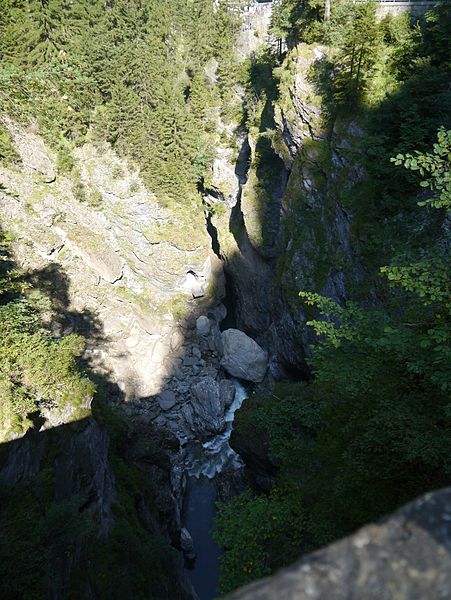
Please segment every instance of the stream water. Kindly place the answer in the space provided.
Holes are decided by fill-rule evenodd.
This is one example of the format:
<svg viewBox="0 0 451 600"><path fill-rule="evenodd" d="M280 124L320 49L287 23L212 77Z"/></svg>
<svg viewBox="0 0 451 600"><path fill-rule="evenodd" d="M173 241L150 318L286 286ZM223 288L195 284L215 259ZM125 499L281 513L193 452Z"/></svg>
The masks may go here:
<svg viewBox="0 0 451 600"><path fill-rule="evenodd" d="M186 571L200 600L212 600L217 597L219 577L221 551L213 538L212 533L216 511L216 498L217 494L214 479L216 475L225 469L237 469L241 467L242 463L240 458L229 445L229 441L233 426L234 415L248 395L244 386L237 380L233 380L236 389L235 398L225 415L226 427L225 431L205 443L195 442L188 449L188 456L185 466L188 479L183 508L183 517L184 525L188 530L192 537L196 554L196 559L192 569Z"/></svg>

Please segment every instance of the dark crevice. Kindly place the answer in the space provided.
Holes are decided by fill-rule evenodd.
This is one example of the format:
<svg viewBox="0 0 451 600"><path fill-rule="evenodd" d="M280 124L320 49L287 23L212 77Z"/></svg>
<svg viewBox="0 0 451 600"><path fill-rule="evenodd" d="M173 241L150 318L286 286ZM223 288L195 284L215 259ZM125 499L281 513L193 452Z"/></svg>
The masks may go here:
<svg viewBox="0 0 451 600"><path fill-rule="evenodd" d="M222 301L227 310L227 314L225 318L221 321L220 326L221 332L231 328L237 329L236 311L237 301L237 297L233 279L226 271L225 274L225 296Z"/></svg>
<svg viewBox="0 0 451 600"><path fill-rule="evenodd" d="M241 186L246 183L251 163L251 149L248 138L247 133L243 141L236 161L235 170L235 174L239 180L240 186L240 192L241 190Z"/></svg>
<svg viewBox="0 0 451 600"><path fill-rule="evenodd" d="M312 373L307 364L301 365L296 365L288 363L281 363L280 366L284 379L295 382L306 382L311 381L312 377Z"/></svg>
<svg viewBox="0 0 451 600"><path fill-rule="evenodd" d="M207 231L211 239L211 246L213 251L217 257L221 259L220 246L218 238L218 233L217 229L213 224L211 220L211 216L212 216L211 212L208 212L206 218L206 225Z"/></svg>

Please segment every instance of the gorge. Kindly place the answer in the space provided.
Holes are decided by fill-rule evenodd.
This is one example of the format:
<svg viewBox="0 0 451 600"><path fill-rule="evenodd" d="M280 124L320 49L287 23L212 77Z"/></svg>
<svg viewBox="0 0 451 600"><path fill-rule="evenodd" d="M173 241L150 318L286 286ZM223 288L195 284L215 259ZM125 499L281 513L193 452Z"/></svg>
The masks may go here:
<svg viewBox="0 0 451 600"><path fill-rule="evenodd" d="M123 0L78 2L0 0L0 589L1 598L208 600L231 593L231 598L423 598L451 598L449 492L450 479L449 209L450 199L450 6L446 1L427 8L426 15L383 15L373 2L332 1L329 19L323 2L288 0L265 2Z"/></svg>

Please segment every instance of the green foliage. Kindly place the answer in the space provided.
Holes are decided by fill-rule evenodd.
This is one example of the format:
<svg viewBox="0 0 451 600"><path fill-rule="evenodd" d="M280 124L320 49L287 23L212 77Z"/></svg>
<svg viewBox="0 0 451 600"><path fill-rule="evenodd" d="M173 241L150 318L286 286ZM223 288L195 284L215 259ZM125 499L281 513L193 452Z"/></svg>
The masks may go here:
<svg viewBox="0 0 451 600"><path fill-rule="evenodd" d="M27 286L23 279L22 274L12 266L9 253L11 238L0 230L0 302L9 295L25 290Z"/></svg>
<svg viewBox="0 0 451 600"><path fill-rule="evenodd" d="M277 383L271 393L254 394L237 414L234 429L235 437L250 440L258 457L266 455L276 471L270 493L247 494L221 507L217 523L219 540L225 551L222 561L222 591L229 591L296 559L302 553L332 541L385 514L425 491L448 484L451 476L448 457L451 450L449 389L451 384L449 269L445 245L436 240L443 223L443 212L421 214L417 206L418 184L407 171L395 172L390 156L399 155L397 163L420 168L434 197L425 204L445 208L438 195L447 191L449 172L449 143L446 130L441 129L439 142L429 151L440 125L449 123L450 101L445 64L434 57L446 55L449 46L443 34L443 10L439 21L429 18L421 29L403 17L387 17L377 25L371 5L357 7L348 3L333 3L331 20L321 28L321 37L337 48L318 66L322 73L310 73L336 132L352 118L362 126L362 137L353 138L345 160L366 170L367 179L355 185L346 180L344 190L324 186L334 168L325 152L324 161L308 147L310 173L320 163L320 182L314 186L323 192L321 206L303 209L301 228L309 227L316 237L311 260L317 290L325 284L325 276L334 265L324 239L324 214L334 197L348 203L353 213L351 239L359 246L362 260L373 276L380 270L384 276L376 284L383 306L371 310L351 301L343 307L317 293L302 292L303 307L318 338L310 359L314 378L309 384ZM299 181L294 163L289 189L294 221L286 220L291 239L305 252L296 216ZM279 489L295 508L292 528L276 525L268 518L279 511ZM290 54L279 70L281 102L291 89ZM256 130L261 128L261 95L249 108L249 125ZM356 293L367 302L361 283ZM430 36L431 22L440 31ZM290 265L291 254L281 257Z"/></svg>
<svg viewBox="0 0 451 600"><path fill-rule="evenodd" d="M0 386L1 390L0 407L1 436L3 440L13 434L23 433L31 425L27 415L39 408L40 403L50 404L59 409L68 404L74 408L87 405L95 389L89 380L81 376L77 368L76 361L84 347L84 339L75 335L70 335L60 339L53 339L49 330L42 325L43 312L49 312L49 304L40 297L29 293L28 297L10 302L0 307Z"/></svg>
<svg viewBox="0 0 451 600"><path fill-rule="evenodd" d="M322 224L328 209L328 202L319 203L303 215L303 223L297 222L298 205L306 200L299 181L306 169L315 176L315 187L323 195L344 203L353 216L351 222L352 245L357 246L370 276L396 252L424 245L439 225L442 215L422 214L418 207L418 186L412 173L394 167L391 156L411 154L416 150L423 156L432 147L439 128L450 129L451 96L448 84L449 45L444 34L451 13L449 4L438 7L419 23L413 23L404 16L388 17L381 20L374 31L374 19L369 6L361 5L360 9L372 22L371 32L376 35L377 43L371 51L367 48L371 64L364 68L356 88L356 71L353 66L353 83L350 79L349 47L344 56L346 38L353 32L365 43L364 27L355 29L356 7L353 3L333 2L331 17L324 27L325 41L332 46L321 60L316 62L307 74L315 94L306 97L305 102L322 107L322 122L313 126L328 131L332 145L342 135L350 145L343 153L344 168L338 168L328 159L320 163L309 143L305 143L293 166L287 195L293 208L291 220L287 220L288 235L295 243L294 251L305 251L305 242L299 232L305 231L305 221L316 231L323 230ZM302 65L303 53L310 50L302 45L289 54L276 72L280 79L280 98L277 102L287 116L294 107L290 96L294 71ZM313 249L310 263L318 266L312 280L320 288L330 266L338 262L333 243L320 240L317 251ZM359 300L366 292L368 283L364 283ZM357 167L351 176L346 165ZM348 267L337 257L343 272ZM331 142L326 138L325 145L331 151ZM423 192L421 200L431 195ZM354 124L359 125L354 136ZM438 33L433 35L431 30L436 28Z"/></svg>
<svg viewBox="0 0 451 600"><path fill-rule="evenodd" d="M433 197L434 198L419 202L420 206L430 205L436 208L440 208L451 209L451 130L445 131L444 127L439 129L437 136L437 143L434 144L432 153L422 153L417 151L413 154L399 154L390 160L397 165L402 165L406 168L412 171L418 171L421 176L430 175L419 184L424 188L427 188L434 192Z"/></svg>
<svg viewBox="0 0 451 600"><path fill-rule="evenodd" d="M267 494L257 495L246 492L229 502L220 504L216 523L217 531L215 535L225 552L221 560L221 592L226 593L297 559L301 549L309 547L309 542L305 535L305 514L300 493L302 481L299 477L299 440L297 428L300 424L298 394L305 387L301 384L290 384L278 383L272 393L253 394L240 409L238 420L234 428L238 437L256 440L256 444L263 443L267 447L270 459L279 468L279 474L274 481L271 491Z"/></svg>
<svg viewBox="0 0 451 600"><path fill-rule="evenodd" d="M382 267L381 272L386 274L392 286L401 286L405 291L415 293L424 305L428 306L436 302L441 302L445 307L451 291L448 268L446 259L436 252L424 253L420 259L414 262L408 262L411 257L406 257L403 264L387 266Z"/></svg>
<svg viewBox="0 0 451 600"><path fill-rule="evenodd" d="M19 157L13 146L10 134L6 129L0 126L0 163L9 164L13 164L19 161Z"/></svg>
<svg viewBox="0 0 451 600"><path fill-rule="evenodd" d="M252 497L248 494L221 508L218 539L226 551L222 561L224 592L289 563L304 552L349 533L364 523L377 518L427 490L445 485L451 476L448 456L451 450L451 405L449 401L451 373L449 289L441 289L443 273L437 279L430 274L421 285L428 291L420 300L414 292L411 296L397 296L395 304L404 303L403 312L362 309L351 303L344 308L316 294L301 293L305 303L318 308L322 317L309 322L320 338L313 351L312 366L315 378L311 384L277 384L271 395L251 397L238 413L234 435L268 440L268 457L277 469L270 494ZM422 271L418 268L400 276L405 281ZM277 518L284 506L291 511L291 517ZM388 270L397 281L400 277L397 270ZM434 291L437 285L441 288L440 298Z"/></svg>
<svg viewBox="0 0 451 600"><path fill-rule="evenodd" d="M353 146L346 154L350 163L359 165L367 175L352 186L345 182L345 189L337 193L353 212L352 233L366 264L375 271L397 252L403 252L408 248L421 247L430 240L443 217L441 213L434 216L431 211L423 213L417 208L418 199L436 202L440 193L429 173L425 172L425 180L435 188L428 193L426 189L420 196L415 174L403 169L396 169L390 157L411 155L416 161L418 155L425 156L432 166L438 158L437 169L443 169L442 177L446 186L447 169L446 144L445 138L441 158L430 150L437 138L437 130L444 126L445 132L450 129L451 109L451 95L447 83L446 63L436 62L435 58L449 51L449 46L440 36L429 38L429 22L411 26L402 17L394 17L380 22L384 41L381 55L363 93L358 113L355 117L362 127L362 138L353 140ZM348 123L348 113L339 108L332 99L329 110L333 117ZM441 20L446 18L441 10ZM330 93L322 96L330 99Z"/></svg>
<svg viewBox="0 0 451 600"><path fill-rule="evenodd" d="M381 50L381 31L376 19L376 2L366 2L355 5L348 21L341 25L341 36L340 51L335 62L336 77L334 83L334 91L335 101L339 104L345 101L355 103L360 100Z"/></svg>
<svg viewBox="0 0 451 600"><path fill-rule="evenodd" d="M95 208L99 208L102 206L103 202L103 197L101 191L96 188L92 189L89 193L88 200L89 205Z"/></svg>
<svg viewBox="0 0 451 600"><path fill-rule="evenodd" d="M82 143L90 126L91 136L100 141L106 139L140 167L147 186L163 200L198 203L197 184L209 176L217 144L216 133L220 112L228 118L233 112L233 88L236 83L234 37L238 27L238 20L225 1L216 6L214 1L188 2L173 0L163 3L153 0L143 4L137 0L126 2L122 0L106 5L99 0L68 3L61 0L31 0L25 3L2 0L0 28L0 105L6 114L22 122L38 121L41 133L58 149L59 170L71 170L70 158L60 144L63 138Z"/></svg>
<svg viewBox="0 0 451 600"><path fill-rule="evenodd" d="M287 39L290 45L294 45L301 40L308 43L321 38L323 25L325 4L324 0L304 0L302 3L297 0L279 0L274 6L270 33L276 37Z"/></svg>
<svg viewBox="0 0 451 600"><path fill-rule="evenodd" d="M96 92L92 80L88 79L77 66L57 65L50 64L37 68L25 67L3 61L0 65L0 101L1 111L12 118L25 123L36 119L44 137L55 146L59 145L62 137L79 143L86 135L92 105L96 102Z"/></svg>
<svg viewBox="0 0 451 600"><path fill-rule="evenodd" d="M219 544L227 550L221 559L222 575L220 591L226 593L249 582L270 574L272 569L282 565L298 556L302 535L303 516L302 509L298 502L299 498L289 488L283 489L274 487L268 495L253 496L247 491L230 502L220 506L220 511L216 522L217 532L215 536Z"/></svg>
<svg viewBox="0 0 451 600"><path fill-rule="evenodd" d="M451 63L451 50L449 42L449 33L451 29L451 11L448 2L443 1L437 3L432 10L425 14L425 19L426 25L424 33L424 54L431 57L431 63L435 66L440 65L449 70Z"/></svg>
<svg viewBox="0 0 451 600"><path fill-rule="evenodd" d="M42 506L51 498L53 481L51 470L43 469L39 475L33 479L29 486L18 486L12 489L2 487L0 491L0 498L2 509L0 513L1 534L0 539L0 575L2 596L6 598L14 598L28 596L36 599L45 597L44 581L37 581L36 573L44 569L48 559L48 548L41 544L40 536L44 533L40 526L43 516ZM40 552L30 552L30 548L40 547ZM21 576L17 577L19 571Z"/></svg>
<svg viewBox="0 0 451 600"><path fill-rule="evenodd" d="M79 173L75 173L74 181L72 183L72 191L75 197L78 202L82 202L86 201L87 197L86 192L86 187L79 177Z"/></svg>
<svg viewBox="0 0 451 600"><path fill-rule="evenodd" d="M59 173L62 174L70 173L75 166L75 162L72 153L71 149L68 144L63 143L58 147L57 154L57 161L56 165Z"/></svg>
<svg viewBox="0 0 451 600"><path fill-rule="evenodd" d="M40 408L41 404L59 409L70 407L70 411L77 419L80 415L80 409L89 404L94 392L94 384L78 370L77 361L84 348L84 339L73 334L57 339L53 337L49 329L45 327L45 320L51 313L50 302L37 292L28 290L21 274L12 268L8 260L8 240L2 234L3 255L5 267L5 275L0 278L0 294L5 301L0 306L0 439L4 441L19 434L23 434L31 425L29 415Z"/></svg>

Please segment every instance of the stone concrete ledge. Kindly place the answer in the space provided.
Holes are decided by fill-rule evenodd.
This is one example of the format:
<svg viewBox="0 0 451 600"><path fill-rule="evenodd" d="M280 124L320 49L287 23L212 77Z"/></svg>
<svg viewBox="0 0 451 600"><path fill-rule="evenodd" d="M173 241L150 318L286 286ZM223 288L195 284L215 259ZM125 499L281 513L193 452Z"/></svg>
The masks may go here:
<svg viewBox="0 0 451 600"><path fill-rule="evenodd" d="M304 557L300 561L269 578L261 580L242 589L227 597L229 600L449 600L451 596L451 487L424 496L407 505L392 515L375 524L365 526L354 534L325 548Z"/></svg>

